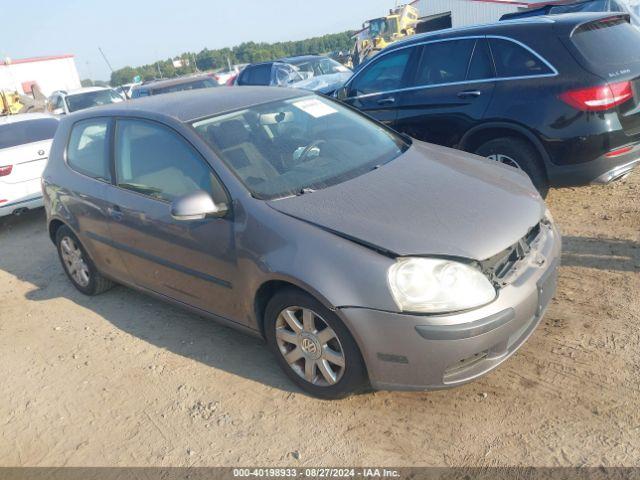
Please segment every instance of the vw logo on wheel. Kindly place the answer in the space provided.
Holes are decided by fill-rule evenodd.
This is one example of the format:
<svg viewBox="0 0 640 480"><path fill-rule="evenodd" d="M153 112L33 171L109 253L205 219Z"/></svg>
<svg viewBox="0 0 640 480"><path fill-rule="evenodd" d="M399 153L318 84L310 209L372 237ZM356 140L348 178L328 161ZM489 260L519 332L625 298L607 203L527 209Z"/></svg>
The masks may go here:
<svg viewBox="0 0 640 480"><path fill-rule="evenodd" d="M317 347L315 343L311 340L308 338L304 338L301 345L303 350L307 353L312 354L318 353L317 352Z"/></svg>

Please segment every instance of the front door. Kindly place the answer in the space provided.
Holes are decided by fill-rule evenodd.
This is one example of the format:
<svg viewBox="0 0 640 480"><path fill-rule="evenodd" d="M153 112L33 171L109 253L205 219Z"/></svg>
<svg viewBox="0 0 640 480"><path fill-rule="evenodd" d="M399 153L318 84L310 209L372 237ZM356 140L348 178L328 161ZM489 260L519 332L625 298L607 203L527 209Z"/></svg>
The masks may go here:
<svg viewBox="0 0 640 480"><path fill-rule="evenodd" d="M357 73L347 87L346 96L342 101L360 110L379 121L393 127L397 117L397 109L400 92L405 85L416 48L406 48L386 54L381 54L380 58L374 60L361 71Z"/></svg>
<svg viewBox="0 0 640 480"><path fill-rule="evenodd" d="M456 146L465 133L482 120L493 96L495 85L493 65L485 38L472 38L436 42L425 44L422 49L418 66L410 82L411 87L402 92L397 99L399 113L394 128L420 140L446 146Z"/></svg>
<svg viewBox="0 0 640 480"><path fill-rule="evenodd" d="M223 317L229 318L234 310L232 279L236 268L236 258L233 223L230 218L207 218L202 220L178 221L171 216L171 204L175 199L198 190L203 190L210 194L215 202L228 204L229 200L224 189L208 164L192 146L174 130L158 123L140 120L121 119L116 122L114 144L115 183L110 193L111 238L114 246L120 250L131 279L139 286Z"/></svg>

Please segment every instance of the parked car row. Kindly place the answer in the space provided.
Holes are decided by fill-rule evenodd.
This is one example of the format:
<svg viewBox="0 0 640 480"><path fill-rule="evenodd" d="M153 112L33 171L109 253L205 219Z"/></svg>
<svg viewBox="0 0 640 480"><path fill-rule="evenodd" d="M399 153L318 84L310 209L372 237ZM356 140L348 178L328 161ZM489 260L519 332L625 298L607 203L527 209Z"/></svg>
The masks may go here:
<svg viewBox="0 0 640 480"><path fill-rule="evenodd" d="M541 197L550 186L608 182L627 174L640 160L639 34L625 15L575 14L542 17L415 36L387 48L350 75L325 59L306 56L247 66L234 81L240 88L221 88L206 75L151 82L133 87L134 101L110 101L96 109L80 109L61 118L42 179L48 229L68 278L79 291L91 296L107 290L117 281L265 339L288 376L303 390L323 398L338 398L371 385L383 389L434 389L461 385L487 373L509 358L536 329L555 291L562 238ZM316 93L300 88L271 88L252 85L298 86L315 80ZM339 88L322 76L350 76ZM59 95L70 113L72 91ZM0 183L5 164L0 156Z"/></svg>
<svg viewBox="0 0 640 480"><path fill-rule="evenodd" d="M332 94L335 90L343 85L352 75L352 71L331 58L315 55L307 55L303 56L291 57L250 65L244 68L237 77L234 84L238 86L280 86L305 89L328 95Z"/></svg>

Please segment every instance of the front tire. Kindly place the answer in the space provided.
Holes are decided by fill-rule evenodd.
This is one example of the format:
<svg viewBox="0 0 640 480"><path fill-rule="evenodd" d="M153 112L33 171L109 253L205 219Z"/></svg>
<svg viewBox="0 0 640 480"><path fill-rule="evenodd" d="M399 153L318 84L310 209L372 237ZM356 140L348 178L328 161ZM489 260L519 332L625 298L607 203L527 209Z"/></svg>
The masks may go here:
<svg viewBox="0 0 640 480"><path fill-rule="evenodd" d="M60 260L64 270L70 280L77 290L86 295L92 296L97 295L106 291L113 287L114 283L100 274L76 235L67 226L61 226L56 232L56 244Z"/></svg>
<svg viewBox="0 0 640 480"><path fill-rule="evenodd" d="M277 293L269 302L265 312L265 332L268 345L276 357L278 363L290 379L305 392L322 399L340 399L365 388L368 382L363 360L356 342L338 316L308 294L295 289L287 289Z"/></svg>
<svg viewBox="0 0 640 480"><path fill-rule="evenodd" d="M476 154L522 170L527 174L542 197L546 197L549 189L549 185L539 154L532 145L525 141L514 137L503 137L488 141L480 146L475 152Z"/></svg>

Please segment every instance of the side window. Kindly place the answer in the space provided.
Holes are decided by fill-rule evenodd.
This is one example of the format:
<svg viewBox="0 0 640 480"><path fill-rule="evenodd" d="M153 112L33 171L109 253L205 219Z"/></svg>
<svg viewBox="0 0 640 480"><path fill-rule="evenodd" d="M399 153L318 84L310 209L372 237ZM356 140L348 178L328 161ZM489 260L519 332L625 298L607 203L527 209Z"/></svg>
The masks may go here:
<svg viewBox="0 0 640 480"><path fill-rule="evenodd" d="M105 119L92 119L79 122L74 125L71 133L69 143L67 147L67 163L73 169L83 174L96 179L107 182L111 181L109 162L109 142L108 138L109 124L109 120Z"/></svg>
<svg viewBox="0 0 640 480"><path fill-rule="evenodd" d="M138 120L121 120L117 122L115 145L115 163L117 186L160 200L169 202L200 189L210 193L215 202L226 203L226 195L220 183L204 160L188 143L172 130L154 123Z"/></svg>
<svg viewBox="0 0 640 480"><path fill-rule="evenodd" d="M423 46L421 57L418 68L416 72L414 83L416 86L445 84L465 81L468 66L475 43L474 39L466 40L455 40L431 43Z"/></svg>
<svg viewBox="0 0 640 480"><path fill-rule="evenodd" d="M386 55L365 68L355 79L350 87L348 96L354 96L372 93L383 92L402 88L402 80L412 52L413 48L405 48L403 49Z"/></svg>
<svg viewBox="0 0 640 480"><path fill-rule="evenodd" d="M512 77L533 76L553 73L551 69L538 57L530 51L511 41L502 39L490 39L490 44L496 68L497 76L501 78Z"/></svg>
<svg viewBox="0 0 640 480"><path fill-rule="evenodd" d="M495 76L490 53L486 40L480 38L476 43L467 75L467 80L477 80L490 79Z"/></svg>

